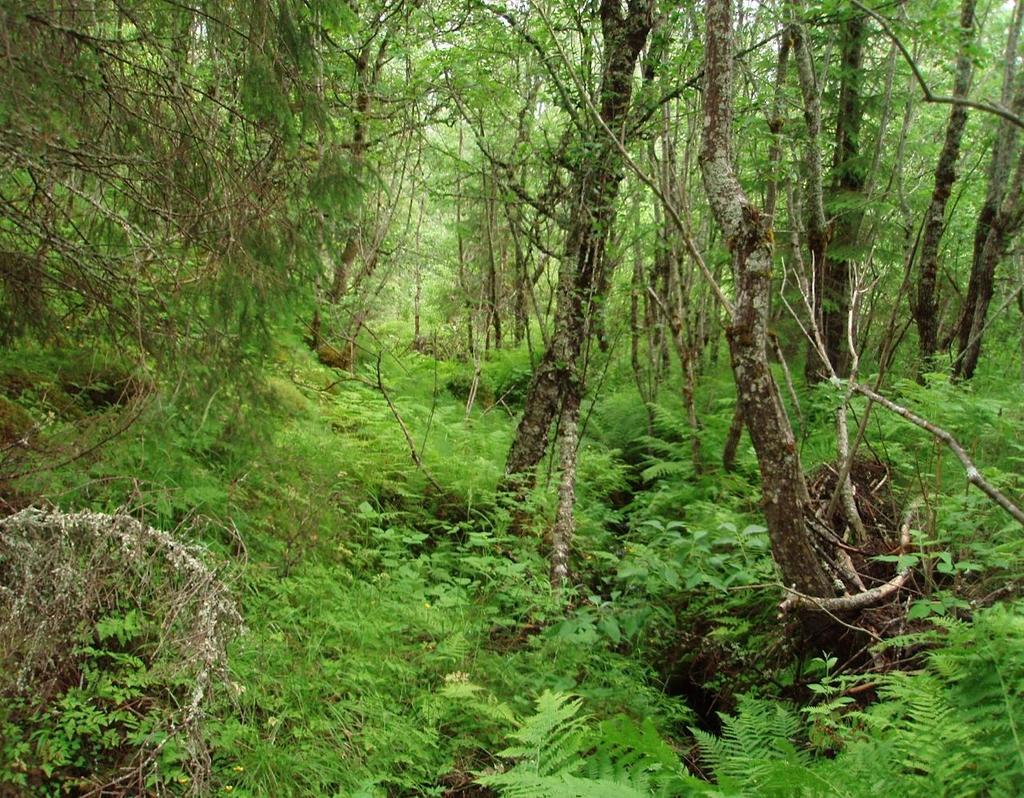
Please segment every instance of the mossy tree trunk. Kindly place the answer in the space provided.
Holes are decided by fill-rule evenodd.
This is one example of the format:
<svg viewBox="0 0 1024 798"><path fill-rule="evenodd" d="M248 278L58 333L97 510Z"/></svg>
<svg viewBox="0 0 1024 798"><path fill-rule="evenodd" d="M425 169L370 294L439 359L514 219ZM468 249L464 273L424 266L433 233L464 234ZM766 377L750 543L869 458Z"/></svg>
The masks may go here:
<svg viewBox="0 0 1024 798"><path fill-rule="evenodd" d="M578 404L582 395L581 354L590 335L607 285L605 248L615 217L615 203L622 174L618 149L599 125L588 125L578 151L582 153L573 168L571 195L574 199L570 213L564 254L559 268L554 329L549 345L536 369L527 394L524 411L507 458L502 491L520 493L532 487L535 468L547 451L551 425L564 406ZM619 0L601 0L600 15L604 53L604 63L598 107L603 125L618 135L623 132L630 106L635 68L653 22L654 0L630 0L624 12Z"/></svg>

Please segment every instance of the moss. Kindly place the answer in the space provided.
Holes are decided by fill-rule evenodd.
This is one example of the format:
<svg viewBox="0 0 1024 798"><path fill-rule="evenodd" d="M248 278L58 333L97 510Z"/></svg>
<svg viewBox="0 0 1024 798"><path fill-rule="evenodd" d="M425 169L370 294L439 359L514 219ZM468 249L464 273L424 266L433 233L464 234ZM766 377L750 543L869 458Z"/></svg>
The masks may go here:
<svg viewBox="0 0 1024 798"><path fill-rule="evenodd" d="M281 408L291 415L306 414L310 408L310 402L296 387L292 382L278 377L270 377L267 384L274 399Z"/></svg>
<svg viewBox="0 0 1024 798"><path fill-rule="evenodd" d="M318 360L324 365L341 370L349 370L351 366L349 359L346 353L339 349L328 344L324 344L317 348L316 353Z"/></svg>
<svg viewBox="0 0 1024 798"><path fill-rule="evenodd" d="M30 415L22 407L7 399L0 396L0 445L6 445L26 436L32 430L34 423Z"/></svg>
<svg viewBox="0 0 1024 798"><path fill-rule="evenodd" d="M45 410L51 410L64 419L76 419L82 417L83 409L62 387L55 383L52 377L39 372L14 367L6 370L0 376L0 396L6 396L9 400L21 401Z"/></svg>

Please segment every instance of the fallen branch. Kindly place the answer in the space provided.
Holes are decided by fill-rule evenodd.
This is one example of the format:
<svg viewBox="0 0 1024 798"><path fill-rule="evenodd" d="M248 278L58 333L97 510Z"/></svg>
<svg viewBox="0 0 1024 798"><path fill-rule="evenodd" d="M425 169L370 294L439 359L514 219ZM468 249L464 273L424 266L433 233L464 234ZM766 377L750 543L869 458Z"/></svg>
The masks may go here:
<svg viewBox="0 0 1024 798"><path fill-rule="evenodd" d="M780 617L796 609L806 609L819 610L831 613L859 610L881 603L897 593L902 588L909 578L913 568L908 566L887 582L872 589L851 595L831 598L816 597L801 593L790 587L782 587L790 595L778 605ZM915 501L906 512L900 530L900 549L905 549L909 546L911 524L921 501Z"/></svg>
<svg viewBox="0 0 1024 798"><path fill-rule="evenodd" d="M857 383L850 383L851 390L864 396L931 434L949 448L965 468L968 482L974 485L993 501L1005 510L1024 527L1024 511L994 486L983 476L957 440L948 432L881 395L864 385Z"/></svg>

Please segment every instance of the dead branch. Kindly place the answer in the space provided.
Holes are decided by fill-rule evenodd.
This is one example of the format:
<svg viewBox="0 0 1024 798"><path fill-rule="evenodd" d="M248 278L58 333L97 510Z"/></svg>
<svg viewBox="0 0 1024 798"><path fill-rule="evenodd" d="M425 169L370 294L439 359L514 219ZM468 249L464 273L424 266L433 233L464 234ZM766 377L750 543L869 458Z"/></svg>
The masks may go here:
<svg viewBox="0 0 1024 798"><path fill-rule="evenodd" d="M867 386L857 383L850 383L851 390L862 395L929 433L948 447L965 468L968 482L974 485L993 501L1005 510L1024 527L1024 511L984 477L960 444L950 433L881 395Z"/></svg>
<svg viewBox="0 0 1024 798"><path fill-rule="evenodd" d="M867 608L886 600L898 592L909 578L912 568L908 566L887 582L874 588L851 595L832 598L824 598L811 596L801 593L790 587L782 587L789 595L779 606L780 617L796 609L807 609L824 611L829 613L853 611ZM904 516L900 531L901 548L905 549L909 546L911 525L916 514L920 499L911 504Z"/></svg>

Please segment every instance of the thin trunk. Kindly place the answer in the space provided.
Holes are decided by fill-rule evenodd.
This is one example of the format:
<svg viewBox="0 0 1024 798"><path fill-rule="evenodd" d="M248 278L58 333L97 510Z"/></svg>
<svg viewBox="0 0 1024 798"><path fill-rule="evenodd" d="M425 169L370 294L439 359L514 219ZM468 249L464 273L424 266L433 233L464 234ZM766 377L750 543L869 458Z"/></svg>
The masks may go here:
<svg viewBox="0 0 1024 798"><path fill-rule="evenodd" d="M653 436L654 424L653 409L651 405L652 399L649 383L652 371L649 363L646 375L640 361L640 349L641 329L639 317L640 297L644 291L643 256L642 239L638 236L634 246L634 256L630 296L630 362L640 399L643 404L647 418L647 434Z"/></svg>
<svg viewBox="0 0 1024 798"><path fill-rule="evenodd" d="M737 400L732 420L727 435L723 450L722 461L723 470L728 473L735 470L735 462L738 446L741 439L744 427L742 409L742 404L737 396Z"/></svg>
<svg viewBox="0 0 1024 798"><path fill-rule="evenodd" d="M857 245L863 211L858 206L866 178L860 159L860 140L863 112L862 105L863 55L867 29L863 15L853 15L842 24L841 63L842 70L833 172L833 198L850 207L838 211L833 241L837 250L826 255L823 262L811 264L814 271L814 312L819 319L827 356L834 370L841 375L847 372L849 355L845 340L846 321L849 310L849 257L846 253ZM818 382L827 377L828 372L812 347L809 351L805 374L809 381Z"/></svg>
<svg viewBox="0 0 1024 798"><path fill-rule="evenodd" d="M414 330L413 347L416 351L423 352L426 347L426 342L423 338L421 332L422 271L421 229L425 212L425 197L421 196L419 202L415 239L414 274L415 285L414 290Z"/></svg>
<svg viewBox="0 0 1024 798"><path fill-rule="evenodd" d="M971 273L964 302L955 332L959 354L953 368L953 379L969 379L973 376L980 354L985 320L994 289L995 271L1019 225L1015 212L1020 203L1020 179L1021 166L1019 162L1012 181L1014 188L1007 191L1011 170L1020 150L1018 128L1007 120L1000 119L989 167L986 197L976 223ZM1019 49L1021 29L1024 18L1024 2L1018 0L1007 39L1002 95L1003 104L1008 105L1015 114L1024 113L1024 73L1019 70Z"/></svg>
<svg viewBox="0 0 1024 798"><path fill-rule="evenodd" d="M575 402L567 405L563 408L559 425L559 457L561 473L559 487L559 496L555 521L552 531L552 546L550 580L553 589L560 590L564 587L569 575L568 561L575 529L574 518L576 469L577 463L579 404Z"/></svg>
<svg viewBox="0 0 1024 798"><path fill-rule="evenodd" d="M925 218L919 257L919 278L916 304L914 310L919 336L919 349L922 370L928 370L937 347L938 307L936 292L939 244L944 233L946 208L956 176L956 167L959 157L961 140L967 118L967 108L961 105L952 105L943 146L936 168L933 193ZM971 49L974 39L974 15L976 0L962 0L960 23L960 40L954 89L954 97L967 97L972 77Z"/></svg>
<svg viewBox="0 0 1024 798"><path fill-rule="evenodd" d="M703 461L700 434L702 428L697 413L695 395L697 378L695 363L699 355L698 343L687 336L688 302L689 285L683 285L679 263L681 253L672 251L671 256L669 281L668 300L672 303L666 311L668 317L674 344L682 371L682 397L691 436L691 455L695 473L699 475L703 473Z"/></svg>
<svg viewBox="0 0 1024 798"><path fill-rule="evenodd" d="M463 226L462 205L463 201L461 167L464 157L464 132L460 122L458 134L458 157L460 170L456 179L456 230L459 286L461 290L465 315L467 354L467 358L473 358L475 349L473 305L469 288L466 265L466 251Z"/></svg>
<svg viewBox="0 0 1024 798"><path fill-rule="evenodd" d="M373 39L367 41L355 59L355 75L356 91L352 137L348 147L353 179L359 181L363 177L367 147L367 128L372 108L372 98L386 59L390 38L386 33L377 48L376 58L371 62ZM348 293L352 270L360 249L360 224L354 221L335 267L330 294L331 301L338 302Z"/></svg>
<svg viewBox="0 0 1024 798"><path fill-rule="evenodd" d="M785 126L785 79L792 40L788 30L783 31L777 58L775 84L771 115L767 123L772 136L768 151L769 175L765 196L765 215L771 223L774 219L777 203L780 165L782 154L782 133Z"/></svg>
<svg viewBox="0 0 1024 798"><path fill-rule="evenodd" d="M1020 228L1024 213L1024 149L1022 149L1009 190L989 226L987 236L972 276L976 276L976 289L974 310L966 336L962 336L962 344L953 372L954 378L970 380L973 376L980 357L983 335L986 327L988 311L994 292L996 268L1005 256L1012 240Z"/></svg>
<svg viewBox="0 0 1024 798"><path fill-rule="evenodd" d="M499 304L499 290L498 259L495 252L496 246L496 202L494 180L489 179L486 170L483 175L483 188L485 199L485 229L487 248L487 310L488 318L494 334L494 349L500 349L502 344L502 334Z"/></svg>
<svg viewBox="0 0 1024 798"><path fill-rule="evenodd" d="M825 256L828 244L829 234L824 204L824 193L820 145L822 118L818 84L811 55L802 26L795 22L790 25L789 32L792 40L803 104L803 112L807 135L804 162L806 186L806 226L807 242L811 268L816 276L824 273ZM820 291L821 283L820 278L816 283Z"/></svg>

